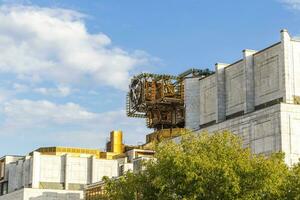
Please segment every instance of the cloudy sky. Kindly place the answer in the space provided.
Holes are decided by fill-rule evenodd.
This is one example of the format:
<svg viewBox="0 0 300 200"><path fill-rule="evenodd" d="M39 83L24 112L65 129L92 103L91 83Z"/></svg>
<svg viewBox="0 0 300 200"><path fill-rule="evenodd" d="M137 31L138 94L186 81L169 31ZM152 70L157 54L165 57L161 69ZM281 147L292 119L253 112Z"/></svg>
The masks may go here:
<svg viewBox="0 0 300 200"><path fill-rule="evenodd" d="M287 28L293 36L300 35L300 0L259 0L247 1L229 0L223 1L213 0L209 1L191 0L132 0L128 1L116 0L33 0L22 1L13 0L0 0L0 145L0 155L11 154L25 154L41 146L73 146L97 148L103 148L110 130L121 129L125 132L125 142L131 144L143 143L145 135L152 131L146 129L144 120L126 118L125 110L125 97L129 79L134 73L149 72L177 74L191 67L203 68L208 67L212 69L216 62L229 63L241 58L243 48L260 49L278 41L280 29Z"/></svg>

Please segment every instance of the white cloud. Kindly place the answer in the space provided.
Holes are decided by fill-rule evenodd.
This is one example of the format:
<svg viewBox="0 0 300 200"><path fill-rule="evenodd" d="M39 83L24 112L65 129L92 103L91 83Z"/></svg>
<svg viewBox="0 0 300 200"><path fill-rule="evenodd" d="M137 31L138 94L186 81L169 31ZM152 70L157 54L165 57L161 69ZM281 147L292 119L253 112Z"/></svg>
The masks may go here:
<svg viewBox="0 0 300 200"><path fill-rule="evenodd" d="M11 125L36 125L43 124L47 125L52 123L59 124L72 123L76 123L80 122L83 123L88 120L93 120L97 118L97 114L89 112L77 104L71 103L64 104L60 105L45 100L41 101L21 100L13 100L5 103L3 109L3 113L6 118L6 122Z"/></svg>
<svg viewBox="0 0 300 200"><path fill-rule="evenodd" d="M57 97L64 97L69 96L73 91L74 93L74 90L68 86L67 86L60 85L55 88L46 88L44 87L34 88L33 91L43 95L45 95Z"/></svg>
<svg viewBox="0 0 300 200"><path fill-rule="evenodd" d="M126 142L134 144L145 140L145 134L150 132L145 126L145 121L137 119L129 118L125 115L125 110L121 110L99 113L91 112L87 110L79 105L74 103L58 104L46 100L40 101L25 100L11 100L4 103L1 113L5 120L0 127L0 135L12 134L18 134L26 132L32 137L39 137L43 136L43 141L52 141L54 145L65 145L80 146L87 145L104 147L105 140L109 135L110 130L119 129L124 131L124 137ZM63 138L73 138L68 141ZM101 139L101 141L95 140L95 138ZM54 127L55 131L52 130ZM41 129L43 133L40 132Z"/></svg>
<svg viewBox="0 0 300 200"><path fill-rule="evenodd" d="M5 88L0 88L0 103L2 103L6 101L12 97L14 95L13 92Z"/></svg>
<svg viewBox="0 0 300 200"><path fill-rule="evenodd" d="M282 3L290 9L296 10L300 10L300 0L280 0L281 4Z"/></svg>
<svg viewBox="0 0 300 200"><path fill-rule="evenodd" d="M108 85L120 89L126 89L128 80L130 76L130 71L134 70L137 66L148 62L149 55L139 52L131 54L113 45L110 38L103 33L89 33L85 24L85 19L83 14L71 10L52 8L54 9L29 6L0 6L0 72L13 73L18 79L35 81L39 82L44 81L53 81L57 84L68 84L72 83L77 84L81 81L85 81L100 85Z"/></svg>
<svg viewBox="0 0 300 200"><path fill-rule="evenodd" d="M105 141L112 129L123 129L125 141L133 144L139 141L144 141L144 135L150 131L146 129L144 120L128 118L123 110L117 110L106 112L94 112L69 101L84 102L79 95L70 95L76 92L90 96L96 99L95 94L104 99L108 90L102 90L103 86L109 86L122 90L127 89L127 84L130 74L141 70L140 65L146 64L153 61L153 58L143 51L136 51L130 53L114 45L109 37L103 33L90 33L87 29L84 15L75 11L55 8L44 8L32 6L0 6L0 73L3 77L0 89L0 135L7 138L5 141L20 141L24 147L28 148L37 144L94 147L104 147ZM70 103L55 103L50 101L51 97L65 97L57 102L64 101ZM99 101L109 101L110 97ZM40 97L41 93L43 100L35 100ZM117 95L120 91L113 90ZM3 139L1 145L6 144Z"/></svg>
<svg viewBox="0 0 300 200"><path fill-rule="evenodd" d="M13 89L17 92L27 92L29 89L30 88L26 85L18 83L13 83Z"/></svg>
<svg viewBox="0 0 300 200"><path fill-rule="evenodd" d="M67 131L62 131L56 132L51 134L52 140L54 144L61 146L81 147L88 148L98 148L104 150L105 148L105 141L106 143L108 136L109 138L109 132L103 134L102 135L100 131L94 130L71 130L73 131L65 132Z"/></svg>

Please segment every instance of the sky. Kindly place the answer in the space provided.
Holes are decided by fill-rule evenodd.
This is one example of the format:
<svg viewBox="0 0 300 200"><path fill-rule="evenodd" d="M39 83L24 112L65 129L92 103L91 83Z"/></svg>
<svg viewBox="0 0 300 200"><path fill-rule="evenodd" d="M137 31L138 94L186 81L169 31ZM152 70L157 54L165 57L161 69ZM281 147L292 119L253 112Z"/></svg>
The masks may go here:
<svg viewBox="0 0 300 200"><path fill-rule="evenodd" d="M287 28L292 36L300 36L300 0L254 0L250 1L230 0L222 1L212 0L208 1L196 0L126 0L0 0L0 155L24 155L42 146L66 146L104 149L110 131L121 129L124 133L124 143L129 144L140 144L145 142L145 135L152 132L146 125L143 119L127 118L125 111L126 93L130 78L135 74L143 72L178 74L192 67L213 69L216 62L231 63L242 58L242 49L259 50L280 41L280 29Z"/></svg>

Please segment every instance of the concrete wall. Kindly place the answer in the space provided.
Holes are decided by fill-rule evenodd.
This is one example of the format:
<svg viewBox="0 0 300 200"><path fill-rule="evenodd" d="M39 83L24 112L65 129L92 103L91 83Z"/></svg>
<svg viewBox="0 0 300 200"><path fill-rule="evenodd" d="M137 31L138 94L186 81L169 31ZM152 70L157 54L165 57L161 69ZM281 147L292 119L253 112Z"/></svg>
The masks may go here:
<svg viewBox="0 0 300 200"><path fill-rule="evenodd" d="M286 68L286 73L288 78L284 81L286 81L288 86L290 85L290 87L287 87L287 99L291 101L288 103L294 103L294 98L295 96L299 98L300 94L300 81L299 77L300 71L300 38L291 38L289 34L287 32L283 32L284 37L285 51L285 62L287 63Z"/></svg>
<svg viewBox="0 0 300 200"><path fill-rule="evenodd" d="M91 172L89 162L89 158L69 157L68 158L66 165L66 171L68 175L67 178L69 183L87 184L90 183L90 174Z"/></svg>
<svg viewBox="0 0 300 200"><path fill-rule="evenodd" d="M187 104L185 104L185 117L186 115L185 121L185 125L191 130L199 129L200 115L200 89L199 78L189 78L185 80L184 84L186 89L185 88L184 98L185 102L190 102Z"/></svg>
<svg viewBox="0 0 300 200"><path fill-rule="evenodd" d="M205 124L212 121L216 120L216 78L215 74L200 80L199 85L200 83L200 120L199 125ZM190 102L186 102L187 105Z"/></svg>
<svg viewBox="0 0 300 200"><path fill-rule="evenodd" d="M300 82L294 74L300 73L300 41L292 40L285 31L281 31L281 42L275 44L257 52L253 50L244 50L242 59L232 64L227 64L217 63L215 74L199 80L198 87L197 83L198 78L187 79L185 87L186 128L193 129L197 129L203 125L209 125L214 122L220 122L245 113L253 112L257 108L266 106L263 104L272 104L272 101L282 101L288 103L293 103L293 96L300 95ZM196 121L200 121L197 126ZM200 101L196 99L199 97Z"/></svg>
<svg viewBox="0 0 300 200"><path fill-rule="evenodd" d="M218 131L228 130L236 134L242 138L244 147L250 147L253 153L258 154L262 153L266 155L271 153L280 151L285 152L285 161L289 166L299 161L300 155L300 105L296 105L282 103L260 110L238 117L213 125L201 130L202 131L207 131L211 133Z"/></svg>
<svg viewBox="0 0 300 200"><path fill-rule="evenodd" d="M59 183L64 182L65 176L64 167L65 169L65 159L63 156L59 156L43 155L44 156L40 156L40 166L39 181L42 182L55 182Z"/></svg>
<svg viewBox="0 0 300 200"><path fill-rule="evenodd" d="M14 162L10 162L5 166L6 172L5 181L8 181L8 192L11 192L23 187L28 187L31 183L29 178L30 174L30 160L29 160L25 158L23 159L21 159Z"/></svg>
<svg viewBox="0 0 300 200"><path fill-rule="evenodd" d="M299 161L300 155L300 105L285 104L281 104L281 129L282 151L286 152L285 162L291 165Z"/></svg>
<svg viewBox="0 0 300 200"><path fill-rule="evenodd" d="M271 107L261 110L247 114L243 116L238 117L213 125L201 130L202 131L207 131L212 133L218 131L228 130L239 136L243 139L243 147L251 147L252 153L260 153L269 154L269 153L281 150L280 122L280 103Z"/></svg>
<svg viewBox="0 0 300 200"><path fill-rule="evenodd" d="M24 189L13 192L10 193L2 196L0 196L0 200L24 200L24 190L22 190Z"/></svg>
<svg viewBox="0 0 300 200"><path fill-rule="evenodd" d="M286 30L281 30L281 41L260 51L248 50L243 50L243 59L230 65L219 63L216 64L216 73L199 81L200 91L200 120L199 125L202 130L214 131L229 130L239 135L243 138L244 146L251 147L253 153L262 153L267 154L277 151L284 151L286 154L286 163L290 165L298 161L300 154L300 80L299 76L300 72L300 38L291 38ZM186 98L186 108L190 107L190 102L197 102L196 98L198 91L193 92L191 88L198 88L194 85L188 89L188 95L194 98ZM189 115L188 111L185 116L192 122L199 120L199 116ZM198 126L195 124L191 125L187 122L187 128Z"/></svg>
<svg viewBox="0 0 300 200"><path fill-rule="evenodd" d="M293 95L298 96L300 96L300 79L298 75L300 74L300 40L292 40L291 43L291 47L292 57L290 65L292 67L292 71L294 72L292 77L292 81Z"/></svg>
<svg viewBox="0 0 300 200"><path fill-rule="evenodd" d="M245 93L244 86L244 61L240 61L236 63L225 68L225 93L226 116L232 115L233 114L244 110L244 102L245 98L244 91Z"/></svg>
<svg viewBox="0 0 300 200"><path fill-rule="evenodd" d="M38 189L24 188L26 189L21 189L17 191L10 193L6 195L0 196L0 200L83 200L83 191L74 191L56 190Z"/></svg>
<svg viewBox="0 0 300 200"><path fill-rule="evenodd" d="M98 182L102 180L103 176L107 176L111 178L112 177L117 177L119 172L118 165L118 161L116 160L112 160L96 159L93 168L93 183L96 182Z"/></svg>
<svg viewBox="0 0 300 200"><path fill-rule="evenodd" d="M117 160L111 160L97 159L93 157L73 157L66 155L58 156L60 155L42 155L35 151L32 156L27 156L21 159L6 165L6 174L5 181L8 181L8 192L10 193L25 187L40 189L76 189L81 190L84 185L100 181L102 180L103 176L113 177L117 177L119 172Z"/></svg>
<svg viewBox="0 0 300 200"><path fill-rule="evenodd" d="M24 186L26 188L30 186L31 182L32 173L30 169L31 165L31 160L30 156L26 156L24 161L23 164L23 170L22 168L23 172L22 174L23 176L23 182L22 186Z"/></svg>
<svg viewBox="0 0 300 200"><path fill-rule="evenodd" d="M254 87L255 93L255 107L262 104L279 98L284 97L284 91L285 93L284 84L284 68L283 59L282 52L283 54L282 44L280 43L276 45L265 50L259 52L253 55L254 63L254 73L255 89Z"/></svg>

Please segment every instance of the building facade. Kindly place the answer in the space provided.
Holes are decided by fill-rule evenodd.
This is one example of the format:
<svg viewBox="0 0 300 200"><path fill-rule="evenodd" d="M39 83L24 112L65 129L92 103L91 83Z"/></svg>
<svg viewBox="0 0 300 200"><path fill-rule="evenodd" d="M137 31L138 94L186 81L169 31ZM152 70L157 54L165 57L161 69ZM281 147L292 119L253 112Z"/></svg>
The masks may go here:
<svg viewBox="0 0 300 200"><path fill-rule="evenodd" d="M118 161L116 160L99 159L94 156L83 154L76 156L67 154L61 155L46 155L35 151L30 155L22 157L6 156L2 158L2 166L3 172L0 181L1 194L0 199L20 200L51 199L71 199L78 200L83 199L83 190L85 185L100 181L103 176L114 177L118 176L119 170Z"/></svg>
<svg viewBox="0 0 300 200"><path fill-rule="evenodd" d="M101 182L104 176L110 178L116 178L122 175L128 171L136 171L141 169L141 159L146 159L153 156L154 151L141 149L134 146L128 146L123 144L123 135L122 131L112 131L110 134L110 140L107 144L107 151L101 151L97 149L78 148L66 147L42 147L32 152L25 156L5 156L0 159L0 200L84 200L84 190L86 186ZM91 193L92 197L95 194Z"/></svg>
<svg viewBox="0 0 300 200"><path fill-rule="evenodd" d="M54 200L83 200L83 191L86 185L101 181L104 176L111 178L120 176L120 168L123 164L113 157L121 154L125 151L122 139L122 131L112 131L109 143L113 144L111 148L106 151L101 151L97 149L62 147L42 147L32 152L25 156L5 156L0 159L0 200Z"/></svg>
<svg viewBox="0 0 300 200"><path fill-rule="evenodd" d="M248 50L243 50L243 58L231 64L216 63L215 68L215 73L202 79L196 78L185 79L185 90L186 128L197 131L202 131L206 130L210 132L229 130L238 135L243 139L243 146L251 148L253 153L264 154L281 151L285 152L285 162L290 165L298 161L300 154L300 43L300 39L294 38L290 36L287 30L281 30L281 41L260 51Z"/></svg>
<svg viewBox="0 0 300 200"><path fill-rule="evenodd" d="M121 176L127 171L130 171L134 173L138 173L144 170L144 162L148 161L152 159L153 159L154 155L155 152L153 150L137 149L132 149L128 151L121 155L117 159L119 163L119 177L115 178L117 179ZM100 181L95 183L87 185L87 186L84 191L84 194L85 200L89 200L102 199L105 195L105 183L104 181Z"/></svg>

